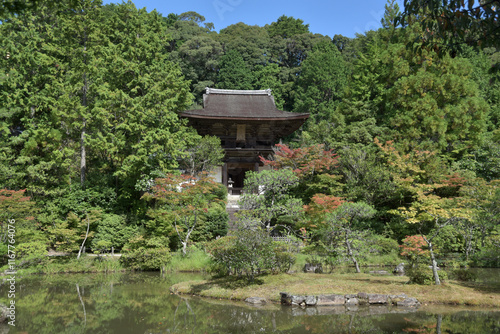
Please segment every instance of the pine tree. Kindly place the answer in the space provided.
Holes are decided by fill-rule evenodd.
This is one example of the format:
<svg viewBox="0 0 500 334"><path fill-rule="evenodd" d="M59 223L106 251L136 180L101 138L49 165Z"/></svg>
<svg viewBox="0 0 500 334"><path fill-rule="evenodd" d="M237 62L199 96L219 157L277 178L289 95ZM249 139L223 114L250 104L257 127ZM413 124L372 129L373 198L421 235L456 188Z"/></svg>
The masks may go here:
<svg viewBox="0 0 500 334"><path fill-rule="evenodd" d="M247 65L240 54L234 50L230 50L221 58L220 65L220 69L218 75L216 87L224 89L238 89L245 90L252 89L252 75Z"/></svg>

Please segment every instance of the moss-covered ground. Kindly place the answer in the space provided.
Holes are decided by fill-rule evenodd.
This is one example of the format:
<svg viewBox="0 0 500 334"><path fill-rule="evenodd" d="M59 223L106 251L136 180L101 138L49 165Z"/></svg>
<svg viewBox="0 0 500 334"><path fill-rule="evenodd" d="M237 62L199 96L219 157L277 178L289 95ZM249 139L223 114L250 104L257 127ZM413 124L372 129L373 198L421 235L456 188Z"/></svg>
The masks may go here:
<svg viewBox="0 0 500 334"><path fill-rule="evenodd" d="M408 296L417 298L423 305L430 304L465 305L491 307L500 307L500 286L496 284L488 284L473 282L461 282L449 280L438 286L434 285L424 285L408 284L408 278L404 276L381 275L358 273L360 274L317 274L296 273L292 274L266 275L257 277L252 283L245 278L238 278L234 277L218 278L200 281L189 281L176 284L171 287L171 291L175 293L197 295L205 297L238 300L243 300L248 297L263 297L273 302L279 302L280 292L286 292L299 295L342 294L354 294L360 292L386 294L397 294L404 293Z"/></svg>

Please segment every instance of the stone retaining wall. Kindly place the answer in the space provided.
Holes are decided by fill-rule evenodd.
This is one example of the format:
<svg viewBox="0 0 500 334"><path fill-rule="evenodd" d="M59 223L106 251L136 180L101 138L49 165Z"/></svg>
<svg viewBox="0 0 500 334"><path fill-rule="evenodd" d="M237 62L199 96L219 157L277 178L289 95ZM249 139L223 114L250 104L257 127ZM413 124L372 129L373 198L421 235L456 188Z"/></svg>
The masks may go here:
<svg viewBox="0 0 500 334"><path fill-rule="evenodd" d="M416 298L408 297L404 294L396 295L370 294L361 292L357 294L338 295L334 294L330 295L306 296L296 295L292 295L286 292L281 292L281 304L287 305L306 306L335 306L374 305L392 305L406 307L418 307L420 304Z"/></svg>

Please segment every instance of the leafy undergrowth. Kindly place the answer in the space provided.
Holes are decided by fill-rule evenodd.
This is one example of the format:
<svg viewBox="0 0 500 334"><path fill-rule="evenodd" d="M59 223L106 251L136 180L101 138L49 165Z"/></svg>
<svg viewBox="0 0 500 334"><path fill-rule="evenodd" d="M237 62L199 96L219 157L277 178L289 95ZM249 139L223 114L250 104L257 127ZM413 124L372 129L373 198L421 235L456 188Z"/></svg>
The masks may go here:
<svg viewBox="0 0 500 334"><path fill-rule="evenodd" d="M417 298L423 305L432 304L467 305L490 307L500 307L500 294L497 286L487 285L479 283L461 283L451 280L439 286L407 284L409 278L402 276L376 276L368 274L311 274L298 273L294 274L286 274L259 276L254 282L250 283L244 278L229 277L198 281L189 281L176 284L171 287L171 291L175 293L199 295L204 297L242 300L248 297L263 297L273 302L279 302L279 293L285 291L292 294L303 295L338 294L354 294L360 292L386 294L397 294L404 293L408 296Z"/></svg>

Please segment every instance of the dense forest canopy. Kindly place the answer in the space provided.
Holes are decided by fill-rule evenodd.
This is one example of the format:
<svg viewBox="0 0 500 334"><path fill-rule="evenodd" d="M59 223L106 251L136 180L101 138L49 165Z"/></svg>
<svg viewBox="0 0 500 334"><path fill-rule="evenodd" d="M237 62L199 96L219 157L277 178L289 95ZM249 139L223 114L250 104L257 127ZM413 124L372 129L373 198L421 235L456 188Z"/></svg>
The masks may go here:
<svg viewBox="0 0 500 334"><path fill-rule="evenodd" d="M167 15L136 8L132 2L104 5L98 0L38 1L12 5L2 2L0 33L0 173L2 229L6 219L17 219L19 256L38 258L49 249L76 252L85 237L92 248L176 250L186 242L205 242L227 233L227 216L223 202L225 195L223 187L210 185L211 197L201 200L207 191L194 192L202 207L194 208L167 200L155 179L168 180L181 168L194 176L219 164L223 155L218 138L200 136L177 115L183 110L202 107L204 87L235 89L271 89L279 109L312 114L307 124L277 147L277 160L266 163L290 168L296 176L272 205L293 203L293 215L272 211L265 200L252 199L255 211L246 217L264 217L267 227L278 225L306 234L309 241L336 242L330 231L376 240L390 238L400 243L407 235L435 235L440 254L461 253L483 265L499 265L500 177L500 47L494 31L498 32L498 11L479 4L482 15L455 15L462 25L445 25L437 14L462 13L453 0L443 7L416 7L421 1L406 1L403 14L394 0L388 1L381 29L353 37L316 35L300 18L282 16L262 27L237 23L216 32L206 18L194 11ZM337 224L357 210L369 213L350 224ZM429 36L429 29L436 26L442 34ZM291 179L277 174L269 180ZM179 222L179 212L190 219ZM466 30L465 19L475 30Z"/></svg>

